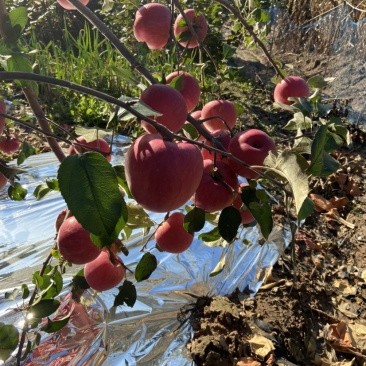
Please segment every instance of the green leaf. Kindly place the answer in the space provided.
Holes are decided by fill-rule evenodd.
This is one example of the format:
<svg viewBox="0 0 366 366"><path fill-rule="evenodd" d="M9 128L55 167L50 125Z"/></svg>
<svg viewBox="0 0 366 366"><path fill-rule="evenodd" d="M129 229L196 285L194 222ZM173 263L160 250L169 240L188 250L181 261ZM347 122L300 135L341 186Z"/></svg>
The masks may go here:
<svg viewBox="0 0 366 366"><path fill-rule="evenodd" d="M32 63L31 62L27 56L23 54L13 54L13 55L8 58L7 57L6 63L2 63L2 65L6 71L13 72L25 72L32 73L33 71ZM31 81L23 80L15 80L15 81L19 86L23 87L27 87L31 85L32 83Z"/></svg>
<svg viewBox="0 0 366 366"><path fill-rule="evenodd" d="M114 169L117 176L118 182L120 184L127 195L128 198L132 199L133 197L131 193L127 184L125 172L125 167L122 165L117 165L112 167Z"/></svg>
<svg viewBox="0 0 366 366"><path fill-rule="evenodd" d="M312 127L312 120L301 112L296 112L298 113L294 113L294 115L292 119L283 127L283 129L288 130L302 130L311 129Z"/></svg>
<svg viewBox="0 0 366 366"><path fill-rule="evenodd" d="M103 14L110 12L113 9L114 5L114 0L104 0L103 3L101 11L102 15Z"/></svg>
<svg viewBox="0 0 366 366"><path fill-rule="evenodd" d="M230 206L223 209L220 215L218 226L218 230L222 238L226 240L227 242L231 242L236 237L238 229L241 223L241 216L239 211L233 206Z"/></svg>
<svg viewBox="0 0 366 366"><path fill-rule="evenodd" d="M199 231L204 227L205 223L205 211L197 207L194 207L191 211L186 214L184 218L184 222L183 226L185 230L189 233L193 235L194 233Z"/></svg>
<svg viewBox="0 0 366 366"><path fill-rule="evenodd" d="M288 151L284 151L280 153L276 152L277 153L270 152L263 164L273 169L284 178L293 193L296 206L296 210L298 217L301 210L305 211L303 207L304 203L308 202L307 199L309 192L309 188L308 175L304 171L307 166L307 162L301 155Z"/></svg>
<svg viewBox="0 0 366 366"><path fill-rule="evenodd" d="M170 86L178 90L178 91L182 89L183 85L184 78L184 74L180 74L182 75L178 75L172 79L173 80L169 83L169 87Z"/></svg>
<svg viewBox="0 0 366 366"><path fill-rule="evenodd" d="M0 361L4 361L5 362L10 356L13 351L17 348L19 340L19 333L17 329L14 325L7 325L0 323Z"/></svg>
<svg viewBox="0 0 366 366"><path fill-rule="evenodd" d="M268 201L260 202L256 195L256 189L250 185L248 186L242 187L242 192L241 197L243 202L250 211L260 227L263 238L267 239L272 230L273 226L273 220L270 206Z"/></svg>
<svg viewBox="0 0 366 366"><path fill-rule="evenodd" d="M198 132L194 126L190 123L185 123L182 128L186 134L190 139L196 140L198 137L199 136Z"/></svg>
<svg viewBox="0 0 366 366"><path fill-rule="evenodd" d="M117 227L122 230L121 223L124 217L123 212L123 207L124 203L118 187L118 181L114 170L107 160L100 153L88 152L83 154L70 155L64 159L60 165L57 176L61 193L68 206L79 223L88 231L92 234L99 237L102 242L107 245L115 241L119 233ZM122 226L126 223L122 222Z"/></svg>
<svg viewBox="0 0 366 366"><path fill-rule="evenodd" d="M213 242L220 239L221 237L218 227L216 227L211 230L211 231L199 234L197 238L205 242Z"/></svg>
<svg viewBox="0 0 366 366"><path fill-rule="evenodd" d="M73 277L72 282L72 287L74 292L81 294L87 289L91 288L90 287L86 280L84 276L84 269L82 269Z"/></svg>
<svg viewBox="0 0 366 366"><path fill-rule="evenodd" d="M110 66L112 72L119 78L127 83L131 85L138 86L140 83L139 79L128 69L122 69L112 65L111 68ZM137 102L139 100L136 98L130 98L130 101L133 101L132 100Z"/></svg>
<svg viewBox="0 0 366 366"><path fill-rule="evenodd" d="M5 292L5 295L4 296L6 300L15 300L19 293L19 289L15 288L12 292Z"/></svg>
<svg viewBox="0 0 366 366"><path fill-rule="evenodd" d="M135 271L135 278L137 282L140 282L145 280L148 279L153 272L157 267L157 261L155 256L148 252L143 255L143 256L137 265Z"/></svg>
<svg viewBox="0 0 366 366"><path fill-rule="evenodd" d="M308 197L306 197L306 198L303 202L302 206L298 209L298 214L297 212L298 220L300 221L310 216L314 209L314 202Z"/></svg>
<svg viewBox="0 0 366 366"><path fill-rule="evenodd" d="M322 76L318 75L312 77L307 80L307 83L310 88L318 89L322 89L328 85L328 84Z"/></svg>
<svg viewBox="0 0 366 366"><path fill-rule="evenodd" d="M128 215L127 226L133 229L139 228L150 227L154 226L154 223L144 209L139 205L131 202L127 202Z"/></svg>
<svg viewBox="0 0 366 366"><path fill-rule="evenodd" d="M8 189L8 194L11 199L15 201L20 201L24 200L27 194L27 190L23 187L22 187L20 183L16 182L15 181L12 187L11 185Z"/></svg>
<svg viewBox="0 0 366 366"><path fill-rule="evenodd" d="M39 149L37 149L30 144L25 141L22 144L21 150L19 153L17 160L17 165L19 165L23 163L28 157L34 155L38 153Z"/></svg>
<svg viewBox="0 0 366 366"><path fill-rule="evenodd" d="M53 299L44 299L46 300L42 300L35 304L35 305L31 306L29 310L32 314L34 318L43 318L48 316L52 314L57 310L60 305L60 301Z"/></svg>
<svg viewBox="0 0 366 366"><path fill-rule="evenodd" d="M69 322L70 316L68 316L56 321L50 320L52 319L47 318L47 323L40 328L43 331L47 333L53 333L58 331L61 329Z"/></svg>
<svg viewBox="0 0 366 366"><path fill-rule="evenodd" d="M18 167L9 167L4 165L0 163L0 172L4 175L9 179L13 178L16 175L27 172L26 170L17 168Z"/></svg>
<svg viewBox="0 0 366 366"><path fill-rule="evenodd" d="M335 159L325 152L325 147L328 137L328 126L324 125L321 125L315 135L311 148L311 164L307 171L310 174L321 177L325 177L336 171L339 167L339 163Z"/></svg>
<svg viewBox="0 0 366 366"><path fill-rule="evenodd" d="M28 21L28 15L27 8L23 7L16 7L9 12L9 16L11 24L13 27L17 25L21 26L20 27L20 30L23 31Z"/></svg>
<svg viewBox="0 0 366 366"><path fill-rule="evenodd" d="M75 132L78 136L82 136L85 138L86 142L91 142L97 140L98 138L102 138L113 133L113 131L109 129L88 128L86 127L78 126L75 128Z"/></svg>
<svg viewBox="0 0 366 366"><path fill-rule="evenodd" d="M22 299L26 299L29 296L30 292L28 286L26 284L22 284L21 288L22 290Z"/></svg>
<svg viewBox="0 0 366 366"><path fill-rule="evenodd" d="M136 288L133 283L127 280L125 280L122 286L118 287L119 291L119 292L115 298L115 300L113 306L115 307L120 306L125 304L130 307L132 308L134 305L136 301L137 297L137 293Z"/></svg>
<svg viewBox="0 0 366 366"><path fill-rule="evenodd" d="M52 180L46 179L46 180L45 184L41 184L36 187L33 193L33 195L36 199L37 201L40 200L50 192L53 191L59 191L58 179L50 179Z"/></svg>
<svg viewBox="0 0 366 366"><path fill-rule="evenodd" d="M225 255L217 264L215 267L209 275L211 277L213 277L221 273L225 267L226 257Z"/></svg>
<svg viewBox="0 0 366 366"><path fill-rule="evenodd" d="M155 117L157 116L161 116L162 114L152 109L141 101L136 99L130 98L134 103L133 104L133 110L145 116ZM121 121L128 121L132 119L136 118L135 115L128 111L122 108L120 108L118 114L118 119Z"/></svg>
<svg viewBox="0 0 366 366"><path fill-rule="evenodd" d="M224 43L223 46L223 55L224 59L228 59L234 56L236 52L236 47L234 47L228 44Z"/></svg>

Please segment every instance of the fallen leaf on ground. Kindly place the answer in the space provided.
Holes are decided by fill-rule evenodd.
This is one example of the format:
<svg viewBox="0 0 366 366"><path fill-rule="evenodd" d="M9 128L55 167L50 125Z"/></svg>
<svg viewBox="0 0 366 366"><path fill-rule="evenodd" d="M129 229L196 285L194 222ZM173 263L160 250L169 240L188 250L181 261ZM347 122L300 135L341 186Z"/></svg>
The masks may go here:
<svg viewBox="0 0 366 366"><path fill-rule="evenodd" d="M348 324L342 320L338 323L334 324L327 324L324 328L324 336L326 343L337 351L348 353L352 353L357 351L356 344L349 331Z"/></svg>
<svg viewBox="0 0 366 366"><path fill-rule="evenodd" d="M356 343L358 348L360 349L362 353L365 353L366 349L366 326L358 323L351 323L348 325L352 336L354 339Z"/></svg>
<svg viewBox="0 0 366 366"><path fill-rule="evenodd" d="M315 250L320 251L322 247L312 241L309 237L304 234L300 232L297 232L296 235L296 241L299 240L305 241L304 242L310 250Z"/></svg>
<svg viewBox="0 0 366 366"><path fill-rule="evenodd" d="M272 342L268 339L262 336L256 335L254 337L249 340L249 342L253 352L259 357L262 359L266 359L265 358L271 351L275 350L275 348Z"/></svg>
<svg viewBox="0 0 366 366"><path fill-rule="evenodd" d="M309 196L312 201L313 201L315 206L314 207L317 212L321 212L328 211L335 207L330 201L326 199L322 196L317 194L310 194Z"/></svg>

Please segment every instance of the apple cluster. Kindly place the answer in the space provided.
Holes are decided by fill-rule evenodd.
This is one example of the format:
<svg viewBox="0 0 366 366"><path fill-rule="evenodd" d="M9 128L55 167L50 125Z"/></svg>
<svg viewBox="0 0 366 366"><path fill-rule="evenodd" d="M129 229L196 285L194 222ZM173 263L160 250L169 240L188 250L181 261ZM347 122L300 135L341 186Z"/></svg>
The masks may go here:
<svg viewBox="0 0 366 366"><path fill-rule="evenodd" d="M197 111L201 96L199 81L187 71L177 70L167 75L163 83L150 85L140 93L140 101L159 114L155 116L147 116L139 121L145 132L132 143L125 156L125 174L128 187L136 202L147 211L167 214L165 219L155 231L156 244L162 250L172 253L180 253L188 249L195 236L184 228L185 215L179 209L188 202L206 212L217 212L231 206L238 210L241 216L241 224L253 223L254 218L250 211L242 202L241 191L248 183L242 183L241 177L247 180L257 179L265 158L276 148L271 136L260 130L254 129L232 133L238 118L236 106L230 101L218 98L207 102ZM208 26L204 14L196 14L195 9L187 9L173 21L173 14L167 6L159 3L147 3L139 8L135 15L133 30L136 41L145 43L150 50L162 50L174 36L176 42L188 49L200 46L207 36ZM57 243L59 251L65 260L75 264L83 264L85 277L90 286L98 292L117 286L125 274L125 269L117 253L110 248L99 249L90 239L90 234L72 217L68 217L59 227ZM274 100L279 103L291 105L291 97L309 97L309 87L301 77L289 76L277 85L274 92ZM82 136L77 139L78 144L99 149L110 162L110 147L102 138L89 143ZM180 138L181 133L188 136L184 128L191 118L196 119L199 136L190 142ZM68 154L82 153L86 150L75 144L69 148ZM175 136L163 134L151 120L157 123ZM57 1L68 10L74 8L66 0Z"/></svg>
<svg viewBox="0 0 366 366"><path fill-rule="evenodd" d="M153 110L159 113L158 117L148 116L176 135L176 139L166 138L147 120L140 121L145 133L135 140L125 155L125 171L128 187L135 200L145 209L152 212L162 213L174 211L156 230L155 237L158 248L173 253L180 253L190 247L194 236L183 228L185 215L178 210L188 202L207 212L218 212L229 206L235 207L241 213L243 225L252 222L254 218L248 209L243 205L240 194L243 185L239 183L239 176L248 179L257 179L259 172L247 166L261 166L269 151L276 150L272 138L262 131L255 129L240 132L233 135L232 131L237 121L237 111L235 106L230 100L218 99L207 101L200 110L195 110L199 104L201 92L198 80L188 72L177 70L168 75L164 84L154 84L147 87L140 95L140 100ZM152 50L164 48L170 40L172 15L168 7L158 3L151 3L141 6L136 13L134 24L134 35L137 40L144 43ZM187 48L197 47L206 38L208 27L204 14L197 15L193 9L187 9L177 17L173 24L173 34L180 45ZM200 124L202 134L195 140L201 142L201 149L193 142L182 141L177 134L186 133L183 128L188 122L187 113ZM193 27L195 36L190 32L186 19Z"/></svg>
<svg viewBox="0 0 366 366"><path fill-rule="evenodd" d="M133 29L136 40L140 42L145 42L148 48L152 50L161 49L165 47L170 39L172 16L170 9L166 6L158 3L148 3L139 8L135 16ZM191 24L194 31L195 37L191 32L182 14L178 15L173 25L173 33L178 43L182 46L188 48L194 48L198 46L199 42L203 42L207 34L208 28L207 21L203 14L197 15L194 9L188 9L184 11L185 17Z"/></svg>
<svg viewBox="0 0 366 366"><path fill-rule="evenodd" d="M90 237L90 233L82 227L75 217L70 215L66 209L60 212L56 220L55 226L57 234L57 248L64 260L77 265L84 265L84 275L87 282L91 288L99 292L111 289L118 285L124 277L126 271L122 261L118 255L114 246L106 247L100 250L92 241Z"/></svg>

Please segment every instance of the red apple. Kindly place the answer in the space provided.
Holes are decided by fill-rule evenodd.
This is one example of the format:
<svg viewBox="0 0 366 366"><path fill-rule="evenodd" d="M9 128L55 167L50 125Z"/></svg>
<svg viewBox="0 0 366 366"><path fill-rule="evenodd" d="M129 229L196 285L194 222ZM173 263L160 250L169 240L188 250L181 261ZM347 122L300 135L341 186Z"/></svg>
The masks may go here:
<svg viewBox="0 0 366 366"><path fill-rule="evenodd" d="M122 280L125 275L126 270L121 261L117 255L111 252L104 248L100 253L98 257L92 261L85 264L84 271L84 275L87 282L91 288L99 292L108 290L113 288L119 284ZM112 255L115 258L111 258Z"/></svg>
<svg viewBox="0 0 366 366"><path fill-rule="evenodd" d="M191 244L193 240L194 236L186 231L183 226L184 220L185 215L180 212L175 212L169 216L169 217L163 224L158 227L155 234L155 239L157 244L160 249L170 253L174 253L176 254L181 253L188 249Z"/></svg>
<svg viewBox="0 0 366 366"><path fill-rule="evenodd" d="M298 98L302 97L306 98L310 96L310 91L308 86L306 82L303 78L295 76L289 76L276 85L274 92L274 101L284 104L289 105L293 104L295 102L287 100L290 97L298 97Z"/></svg>
<svg viewBox="0 0 366 366"><path fill-rule="evenodd" d="M237 208L241 215L242 220L241 223L243 224L247 224L252 223L255 219L249 209L244 206L241 197L241 188L246 186L249 184L245 183L241 183L239 187L238 193L239 193L235 200L234 199L233 205L236 209Z"/></svg>
<svg viewBox="0 0 366 366"><path fill-rule="evenodd" d="M5 100L0 100L0 113L2 114L6 114L6 105L4 101ZM0 135L2 134L5 126L5 122L6 118L1 116L0 117Z"/></svg>
<svg viewBox="0 0 366 366"><path fill-rule="evenodd" d="M68 214L69 210L66 208L62 210L61 210L57 217L55 221L55 229L56 233L58 233L61 226L65 219L67 214ZM70 215L69 217L71 217Z"/></svg>
<svg viewBox="0 0 366 366"><path fill-rule="evenodd" d="M75 6L70 3L66 0L57 0L57 1L61 7L62 6L64 9L69 10L76 10ZM90 0L80 0L80 1L83 5L87 5L89 1Z"/></svg>
<svg viewBox="0 0 366 366"><path fill-rule="evenodd" d="M195 193L191 198L194 205L206 211L211 212L222 210L224 208L231 205L236 197L239 185L237 176L227 164L220 162L216 162L216 166L213 165L212 159L204 160L204 170L201 181Z"/></svg>
<svg viewBox="0 0 366 366"><path fill-rule="evenodd" d="M198 104L201 92L200 89L199 84L196 78L187 72L176 71L166 76L166 83L171 84L173 80L176 82L174 87L181 93L186 103L187 111L190 112L194 110Z"/></svg>
<svg viewBox="0 0 366 366"><path fill-rule="evenodd" d="M211 132L215 131L219 129L232 129L235 125L237 118L237 112L235 107L233 103L229 101L225 100L213 100L204 105L202 109L201 118L204 119L211 117L220 116L221 118L213 118L203 123L204 127ZM222 119L226 122L227 126L225 124Z"/></svg>
<svg viewBox="0 0 366 366"><path fill-rule="evenodd" d="M174 210L186 203L196 190L200 182L203 171L203 163L202 156L198 148L191 144L182 142L178 143L163 140L160 134L148 134L140 136L132 145L127 152L125 159L125 169L126 179L131 192L137 202L145 209L155 212L166 212Z"/></svg>
<svg viewBox="0 0 366 366"><path fill-rule="evenodd" d="M211 133L212 137L219 141L226 150L228 149L229 144L231 140L231 138L229 134L226 130L217 130ZM208 149L202 148L201 152L202 152L203 159L209 159L213 160L214 158L215 153L207 150ZM228 158L224 156L219 153L216 153L216 161L221 161L226 163L228 162ZM205 139L203 142L208 146L212 146L211 142L210 142Z"/></svg>
<svg viewBox="0 0 366 366"><path fill-rule="evenodd" d="M10 155L18 151L20 147L20 142L16 137L12 135L8 136L4 136L4 134L1 138L0 145L0 151L5 152L3 153L8 154Z"/></svg>
<svg viewBox="0 0 366 366"><path fill-rule="evenodd" d="M8 181L6 177L1 172L0 174L0 191L5 187Z"/></svg>
<svg viewBox="0 0 366 366"><path fill-rule="evenodd" d="M93 260L100 254L100 249L91 241L89 232L82 227L75 217L70 217L63 222L60 227L57 238L57 246L60 253L64 259L74 264L84 264Z"/></svg>
<svg viewBox="0 0 366 366"><path fill-rule="evenodd" d="M180 44L184 47L190 48L194 48L198 46L198 43L191 33L188 27L185 23L183 16L179 14L176 19L173 27L174 35L177 39ZM202 13L197 17L194 9L186 9L184 12L187 18L192 24L193 28L197 35L198 41L203 42L206 37L208 29L208 25L205 17Z"/></svg>
<svg viewBox="0 0 366 366"><path fill-rule="evenodd" d="M179 131L182 127L187 117L187 109L185 101L183 97L179 91L170 86L161 84L153 84L146 88L142 93L140 97L140 100L154 110L162 114L162 115L154 118L159 123L165 126L174 133ZM155 128L145 121L141 121L142 126L148 133L155 133L157 132Z"/></svg>
<svg viewBox="0 0 366 366"><path fill-rule="evenodd" d="M158 3L149 3L139 8L136 14L133 29L135 38L140 42L145 42L149 49L162 49L167 43L170 37L171 17L171 13L168 7Z"/></svg>
<svg viewBox="0 0 366 366"><path fill-rule="evenodd" d="M232 137L227 151L237 158L250 165L261 166L264 160L270 152L276 149L274 142L270 136L261 130L253 129L240 132ZM243 165L229 158L228 164L235 172L237 174L248 179L253 179L258 178L259 175Z"/></svg>
<svg viewBox="0 0 366 366"><path fill-rule="evenodd" d="M108 153L108 155L104 155L106 158L109 163L110 161L112 156L111 155L110 147L108 143L102 138L99 138L93 141L87 142L85 138L83 136L79 136L76 140L78 143L84 145L84 146L97 149L104 153ZM68 155L72 155L76 154L76 152L80 153L84 153L92 150L78 146L73 146L71 145L68 150Z"/></svg>

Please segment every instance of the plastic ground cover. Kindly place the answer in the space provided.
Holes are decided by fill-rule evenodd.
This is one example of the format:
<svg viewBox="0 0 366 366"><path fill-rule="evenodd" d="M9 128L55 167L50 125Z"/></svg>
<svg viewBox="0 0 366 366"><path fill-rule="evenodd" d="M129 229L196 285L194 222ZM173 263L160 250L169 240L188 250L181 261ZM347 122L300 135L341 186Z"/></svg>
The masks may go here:
<svg viewBox="0 0 366 366"><path fill-rule="evenodd" d="M192 361L186 352L185 345L193 334L189 322L181 324L177 317L181 309L188 304L196 301L195 296L229 295L236 289L242 290L246 289L255 294L267 271L275 263L289 241L289 233L284 229L275 229L267 242L263 244L257 227L241 230L239 240L225 248L211 248L196 238L188 251L177 255L152 250L158 261L158 266L149 279L136 284L137 292L137 302L133 308L125 306L113 307L116 289L97 294L89 290L82 299L85 305L81 307L70 299L68 285L72 277L81 267L75 265L67 272L64 291L60 297L61 305L55 316L71 315L69 325L58 332L52 334L42 333L41 344L23 361L22 365L163 365L193 365ZM19 310L23 303L19 295L14 301L5 301L5 293L26 284L32 286L32 273L40 269L53 245L55 234L54 223L59 212L66 206L60 194L55 191L37 202L32 194L35 187L46 179L56 177L59 163L51 152L27 158L23 166L28 172L20 176L20 183L29 190L25 201L12 201L3 193L0 198L0 322L21 327L24 314ZM125 243L130 254L122 259L132 271L141 257L141 248L147 239L137 232ZM115 165L123 163L123 152L127 149L125 137L119 137L111 163ZM222 256L226 256L226 266L219 275L210 278L210 274ZM164 215L152 213L152 219L158 223L162 221ZM15 364L14 358L7 361L7 365ZM150 241L147 247L154 248L154 242ZM134 283L133 274L126 277ZM242 243L244 239L251 244L247 246Z"/></svg>

